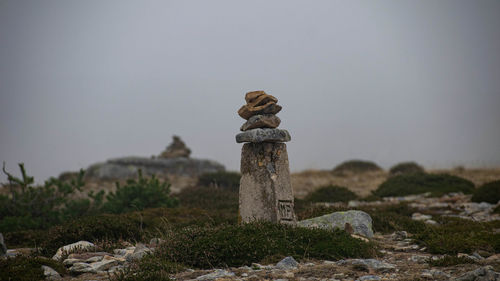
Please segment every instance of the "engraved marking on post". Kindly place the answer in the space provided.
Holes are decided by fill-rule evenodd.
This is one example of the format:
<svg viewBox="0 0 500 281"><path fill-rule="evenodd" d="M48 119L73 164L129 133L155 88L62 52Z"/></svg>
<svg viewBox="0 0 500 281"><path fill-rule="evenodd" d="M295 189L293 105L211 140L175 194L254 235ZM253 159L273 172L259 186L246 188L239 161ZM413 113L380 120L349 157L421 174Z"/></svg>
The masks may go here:
<svg viewBox="0 0 500 281"><path fill-rule="evenodd" d="M278 200L278 209L280 217L280 220L289 221L293 221L293 204L292 200Z"/></svg>

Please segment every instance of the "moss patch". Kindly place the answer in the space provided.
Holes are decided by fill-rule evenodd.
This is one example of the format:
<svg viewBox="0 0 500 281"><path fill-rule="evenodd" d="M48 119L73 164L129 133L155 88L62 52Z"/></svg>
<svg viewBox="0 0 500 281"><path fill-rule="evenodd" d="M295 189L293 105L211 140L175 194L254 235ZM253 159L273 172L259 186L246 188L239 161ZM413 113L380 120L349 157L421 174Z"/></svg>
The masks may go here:
<svg viewBox="0 0 500 281"><path fill-rule="evenodd" d="M21 281L44 280L43 270L41 268L42 264L52 268L62 275L67 274L65 267L61 264L51 259L40 257L36 257L18 256L12 258L0 259L0 281L7 281L16 280Z"/></svg>
<svg viewBox="0 0 500 281"><path fill-rule="evenodd" d="M180 263L193 267L206 268L249 265L253 262L264 261L275 262L286 256L293 256L298 259L311 258L332 260L350 257L372 257L376 254L374 244L364 242L353 238L347 233L343 231L333 231L292 227L284 225L265 223L251 223L240 225L224 225L216 227L189 227L178 230L167 232L166 241L154 255L158 258Z"/></svg>
<svg viewBox="0 0 500 281"><path fill-rule="evenodd" d="M348 173L360 173L378 171L382 170L378 165L373 162L369 161L361 160L349 160L338 165L333 169L333 173L336 175L343 175L347 172Z"/></svg>
<svg viewBox="0 0 500 281"><path fill-rule="evenodd" d="M389 173L392 176L404 174L422 173L426 172L425 171L421 166L414 162L403 162L398 164L397 164L390 168Z"/></svg>
<svg viewBox="0 0 500 281"><path fill-rule="evenodd" d="M492 204L496 204L500 199L500 180L490 182L483 185L476 189L471 199L471 201L476 202L487 202Z"/></svg>
<svg viewBox="0 0 500 281"><path fill-rule="evenodd" d="M304 200L310 202L346 202L357 199L359 197L355 193L349 190L345 187L335 186L331 185L329 186L325 186L318 189L310 193L306 196Z"/></svg>
<svg viewBox="0 0 500 281"><path fill-rule="evenodd" d="M388 179L378 187L378 189L373 192L374 195L382 197L395 196L403 196L415 194L420 194L429 192L434 196L440 196L447 193L454 192L472 193L474 190L474 184L468 180L458 177L445 174L433 174L419 173L417 174L411 174L395 176Z"/></svg>

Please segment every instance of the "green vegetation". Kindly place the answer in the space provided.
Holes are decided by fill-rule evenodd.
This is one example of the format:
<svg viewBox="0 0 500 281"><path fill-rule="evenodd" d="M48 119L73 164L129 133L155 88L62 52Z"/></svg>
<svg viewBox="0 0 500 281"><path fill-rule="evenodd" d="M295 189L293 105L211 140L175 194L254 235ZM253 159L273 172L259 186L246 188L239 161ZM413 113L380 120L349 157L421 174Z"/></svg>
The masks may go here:
<svg viewBox="0 0 500 281"><path fill-rule="evenodd" d="M382 170L378 165L373 162L369 161L359 160L351 160L342 163L338 165L333 169L333 173L337 175L342 175L346 173L344 172L359 173L370 172L374 171L378 171Z"/></svg>
<svg viewBox="0 0 500 281"><path fill-rule="evenodd" d="M206 173L200 176L198 180L199 185L207 187L219 187L230 190L234 191L238 191L240 182L241 174L237 172L233 172L219 171L221 172Z"/></svg>
<svg viewBox="0 0 500 281"><path fill-rule="evenodd" d="M436 220L441 224L437 226L428 226L415 234L415 238L421 245L426 246L428 251L434 254L451 254L455 255L459 253L472 253L479 250L492 253L500 253L500 233L495 233L494 229L500 228L500 221L482 222L476 222L468 220L453 218L441 217Z"/></svg>
<svg viewBox="0 0 500 281"><path fill-rule="evenodd" d="M18 256L12 258L0 259L0 281L12 281L10 280L22 281L45 280L45 277L41 268L42 265L48 266L54 269L60 274L67 274L65 267L61 264L51 259L40 257L36 257Z"/></svg>
<svg viewBox="0 0 500 281"><path fill-rule="evenodd" d="M398 164L397 164L390 168L389 173L392 176L404 174L422 173L426 172L425 171L421 166L414 162L403 162Z"/></svg>
<svg viewBox="0 0 500 281"><path fill-rule="evenodd" d="M329 260L350 257L371 257L375 255L374 245L354 238L344 231L334 231L300 228L277 224L259 222L251 224L210 226L201 227L195 226L166 232L166 241L155 253L156 258L184 264L185 265L200 268L206 268L249 265L253 262L260 261L275 262L286 256L293 256L298 259L310 258L325 259Z"/></svg>
<svg viewBox="0 0 500 281"><path fill-rule="evenodd" d="M372 218L374 232L389 233L396 231L405 230L412 234L416 242L422 246L427 247L427 251L434 254L444 254L455 255L458 253L467 253L471 254L475 251L483 251L491 253L500 253L500 234L494 229L500 229L500 221L484 222L476 222L468 220L456 218L434 216L439 225L428 225L421 221L412 220L411 216L416 210L410 208L405 204L398 205L392 205L356 208L367 212ZM350 209L346 207L331 208L310 206L296 211L297 215L300 220L319 216L337 211L344 211Z"/></svg>
<svg viewBox="0 0 500 281"><path fill-rule="evenodd" d="M355 193L349 190L346 187L334 186L331 185L329 186L322 187L310 193L306 196L305 201L312 202L346 202L357 199L359 197Z"/></svg>
<svg viewBox="0 0 500 281"><path fill-rule="evenodd" d="M467 257L459 257L455 256L445 255L445 256L439 259L435 260L430 260L428 261L429 265L439 267L446 267L461 264L467 264L476 263L474 260Z"/></svg>
<svg viewBox="0 0 500 281"><path fill-rule="evenodd" d="M227 210L225 211L236 213L238 209L238 200L239 196L238 191L230 190L222 188L214 187L190 187L182 190L177 196L180 202L180 205L184 207L205 209L206 210Z"/></svg>
<svg viewBox="0 0 500 281"><path fill-rule="evenodd" d="M485 184L476 189L471 199L471 201L476 202L487 202L492 204L496 204L500 199L500 180L496 180L498 181L493 181Z"/></svg>
<svg viewBox="0 0 500 281"><path fill-rule="evenodd" d="M145 209L146 207L150 208L165 207L175 207L178 203L177 199L170 197L170 185L165 182L162 182L153 175L150 179L143 178L141 170L139 170L138 179L128 179L125 186L122 187L117 181L116 185L117 187L116 192L112 192L106 196L107 200L102 207L103 211L107 213L121 213Z"/></svg>
<svg viewBox="0 0 500 281"><path fill-rule="evenodd" d="M68 181L61 181L51 177L43 186L37 187L33 186L34 178L27 175L24 165L21 163L19 166L21 173L21 178L16 177L9 173L3 168L3 172L7 175L9 183L7 186L9 189L9 196L0 195L0 216L2 219L0 222L0 232L4 232L28 229L43 229L70 219L84 215L95 214L102 201L103 196L102 192L95 195L91 192L89 196L92 200L88 199L70 200L68 198L77 191L81 191L81 188L84 184L82 180L84 172L80 171L79 176Z"/></svg>
<svg viewBox="0 0 500 281"><path fill-rule="evenodd" d="M418 173L416 174L408 174L395 176L388 179L378 187L378 189L373 192L374 195L382 197L395 196L404 196L414 194L420 194L429 192L434 196L440 196L447 193L454 192L472 193L474 190L474 184L468 180L458 177L445 174L434 174Z"/></svg>

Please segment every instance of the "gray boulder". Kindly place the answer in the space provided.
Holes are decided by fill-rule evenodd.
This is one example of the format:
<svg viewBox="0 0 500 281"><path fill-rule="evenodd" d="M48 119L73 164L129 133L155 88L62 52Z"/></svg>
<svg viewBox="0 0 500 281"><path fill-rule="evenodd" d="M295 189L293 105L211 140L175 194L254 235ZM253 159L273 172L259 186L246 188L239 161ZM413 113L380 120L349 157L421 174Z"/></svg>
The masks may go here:
<svg viewBox="0 0 500 281"><path fill-rule="evenodd" d="M350 210L343 212L336 212L322 216L309 219L298 222L298 226L306 227L310 228L335 229L344 229L349 232L352 230L354 234L356 234L371 238L373 237L372 223L372 219L369 214L362 211L354 210Z"/></svg>
<svg viewBox="0 0 500 281"><path fill-rule="evenodd" d="M157 175L161 176L168 175L172 175L192 177L196 177L204 173L224 171L226 167L214 161L181 157L175 158L156 158L134 157L125 157L121 158L111 159L104 163L98 163L90 166L87 170L85 175L85 179L90 180L117 180L137 177L139 168L145 176Z"/></svg>
<svg viewBox="0 0 500 281"><path fill-rule="evenodd" d="M295 268L298 266L298 262L293 258L294 257L288 256L276 264L276 268L284 270L287 270Z"/></svg>
<svg viewBox="0 0 500 281"><path fill-rule="evenodd" d="M7 253L7 248L4 242L4 239L2 233L0 233L0 257L6 255Z"/></svg>

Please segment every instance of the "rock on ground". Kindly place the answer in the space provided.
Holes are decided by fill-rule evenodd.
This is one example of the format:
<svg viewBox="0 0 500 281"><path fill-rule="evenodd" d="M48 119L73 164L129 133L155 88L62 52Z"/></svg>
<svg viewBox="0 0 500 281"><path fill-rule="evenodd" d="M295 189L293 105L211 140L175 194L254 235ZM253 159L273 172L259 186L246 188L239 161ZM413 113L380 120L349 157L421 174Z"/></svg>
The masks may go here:
<svg viewBox="0 0 500 281"><path fill-rule="evenodd" d="M285 270L290 269L296 268L298 266L298 262L292 257L290 256L285 258L276 264L276 268Z"/></svg>
<svg viewBox="0 0 500 281"><path fill-rule="evenodd" d="M56 253L52 258L52 259L56 260L60 260L65 252L68 253L72 251L79 250L85 250L95 248L95 246L93 243L86 241L78 241L80 242L73 243L59 248Z"/></svg>
<svg viewBox="0 0 500 281"><path fill-rule="evenodd" d="M41 267L43 271L43 273L46 278L46 280L60 280L61 278L60 274L52 268L48 266L42 265Z"/></svg>
<svg viewBox="0 0 500 281"><path fill-rule="evenodd" d="M336 212L322 216L309 219L298 222L298 226L306 227L310 228L337 229L346 229L346 225L350 226L355 234L361 235L369 238L373 237L372 223L372 219L369 214L365 212L356 210L350 210L343 212Z"/></svg>

